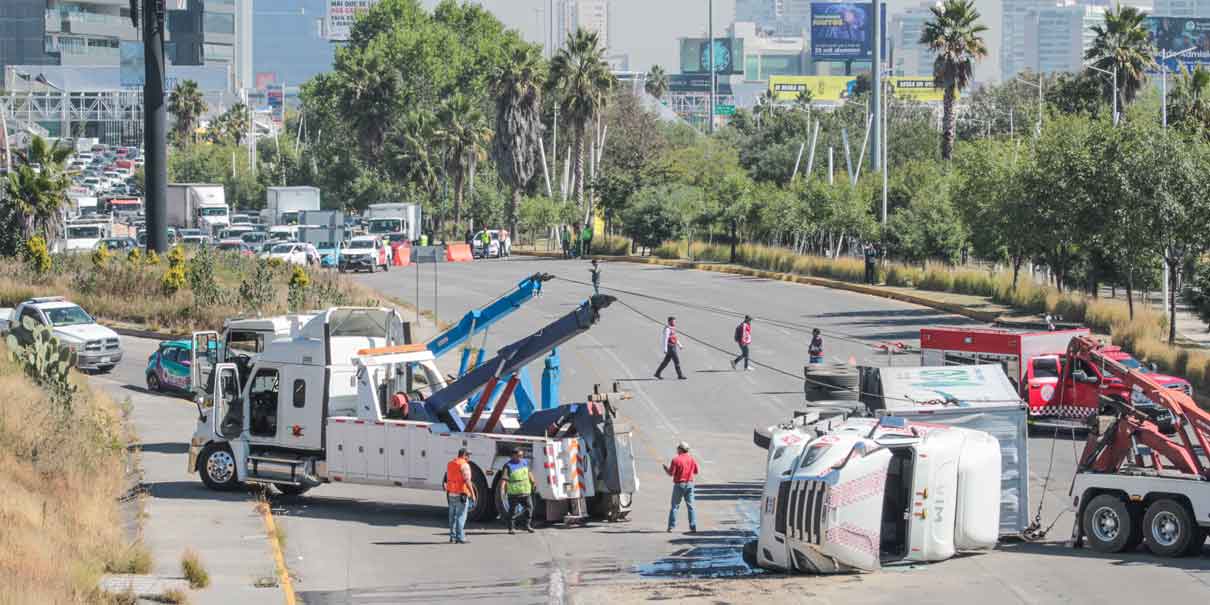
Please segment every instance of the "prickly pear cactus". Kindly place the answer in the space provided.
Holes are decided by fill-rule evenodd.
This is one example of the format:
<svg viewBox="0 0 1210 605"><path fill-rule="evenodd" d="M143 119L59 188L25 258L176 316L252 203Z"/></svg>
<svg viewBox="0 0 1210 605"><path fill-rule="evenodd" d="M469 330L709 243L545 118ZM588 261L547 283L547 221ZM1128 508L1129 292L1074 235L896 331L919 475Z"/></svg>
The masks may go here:
<svg viewBox="0 0 1210 605"><path fill-rule="evenodd" d="M60 343L49 327L40 324L27 317L23 317L21 328L28 338L20 339L13 332L7 335L6 340L12 360L22 365L27 375L36 383L50 393L52 400L66 409L70 409L72 396L76 393L76 386L69 381L70 372L77 362L76 353ZM22 345L20 340L26 340L29 344Z"/></svg>

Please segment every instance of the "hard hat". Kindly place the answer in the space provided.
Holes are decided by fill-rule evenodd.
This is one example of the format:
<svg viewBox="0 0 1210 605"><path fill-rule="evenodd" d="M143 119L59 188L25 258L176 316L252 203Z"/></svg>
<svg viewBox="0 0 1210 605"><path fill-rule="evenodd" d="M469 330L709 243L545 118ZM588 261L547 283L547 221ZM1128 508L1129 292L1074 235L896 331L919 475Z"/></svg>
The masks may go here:
<svg viewBox="0 0 1210 605"><path fill-rule="evenodd" d="M683 451L688 452L690 449L689 443L682 441L677 444L677 449Z"/></svg>

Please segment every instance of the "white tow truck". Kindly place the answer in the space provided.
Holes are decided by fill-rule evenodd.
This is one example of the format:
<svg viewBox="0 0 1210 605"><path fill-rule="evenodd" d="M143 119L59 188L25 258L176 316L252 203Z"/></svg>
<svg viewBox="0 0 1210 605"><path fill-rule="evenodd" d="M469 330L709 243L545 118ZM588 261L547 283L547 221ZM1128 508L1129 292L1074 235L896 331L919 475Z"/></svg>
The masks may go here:
<svg viewBox="0 0 1210 605"><path fill-rule="evenodd" d="M471 452L473 480L479 493L496 495L479 499L468 515L473 520L490 520L502 508L503 484L497 472L514 448L523 447L531 463L539 504L547 520L572 520L591 514L613 519L626 516L638 484L628 430L613 424L615 395L598 395L581 404L572 404L538 412L525 423L506 404L517 381L512 378L497 399L499 381L591 326L612 298L594 298L527 338L503 348L498 355L448 385L424 344L409 344L408 327L396 310L379 308L336 308L294 318L285 337L277 327L258 353L244 353L212 331L194 334L191 383L203 387L198 400L199 419L190 444L188 467L211 489L232 489L242 483L269 484L287 495L298 495L322 483L355 483L442 490L446 463L464 446Z"/></svg>

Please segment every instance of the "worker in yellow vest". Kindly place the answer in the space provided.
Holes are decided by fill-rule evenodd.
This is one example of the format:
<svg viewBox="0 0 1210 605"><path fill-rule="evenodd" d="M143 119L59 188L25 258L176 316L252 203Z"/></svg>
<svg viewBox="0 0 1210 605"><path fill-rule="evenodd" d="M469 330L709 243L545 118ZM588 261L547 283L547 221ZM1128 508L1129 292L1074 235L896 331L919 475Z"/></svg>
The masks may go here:
<svg viewBox="0 0 1210 605"><path fill-rule="evenodd" d="M516 520L524 518L524 529L533 534L532 521L532 511L533 507L531 496L533 489L533 483L530 471L529 461L524 458L524 451L520 448L516 448L502 470L506 483L506 491L508 503L508 513L509 534L515 534Z"/></svg>

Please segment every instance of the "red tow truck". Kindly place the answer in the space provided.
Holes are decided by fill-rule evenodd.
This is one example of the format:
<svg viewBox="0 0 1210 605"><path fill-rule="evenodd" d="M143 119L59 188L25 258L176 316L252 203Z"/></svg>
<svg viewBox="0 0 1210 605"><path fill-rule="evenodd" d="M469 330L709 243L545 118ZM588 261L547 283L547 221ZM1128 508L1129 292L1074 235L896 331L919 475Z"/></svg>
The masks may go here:
<svg viewBox="0 0 1210 605"><path fill-rule="evenodd" d="M922 364L927 366L995 363L1003 366L1006 373L1018 388L1022 399L1028 402L1030 416L1081 420L1103 410L1102 396L1124 398L1141 407L1154 407L1155 403L1145 395L1099 365L1083 358L1077 359L1075 366L1067 372L1067 348L1074 338L1092 338L1088 328L1038 332L1015 331L1006 329L934 327L921 329L921 348ZM1112 360L1131 370L1146 374L1152 382L1192 397L1192 385L1182 378L1155 373L1117 346L1101 345L1099 358Z"/></svg>

